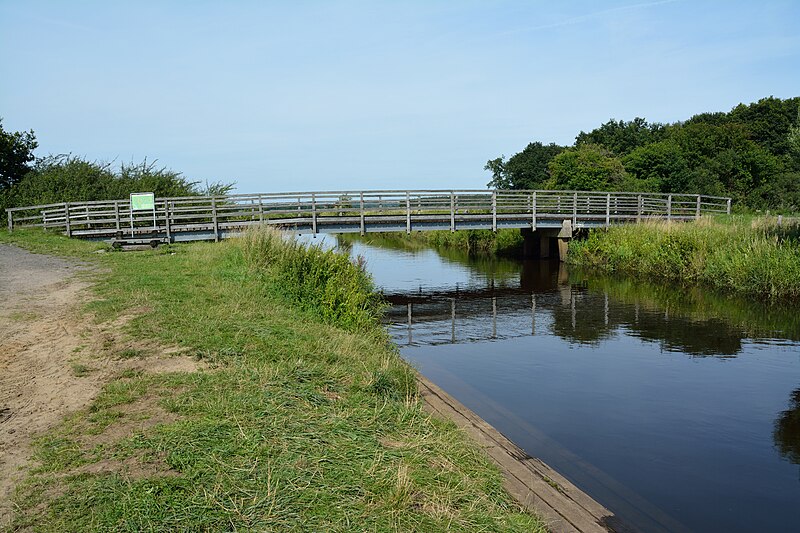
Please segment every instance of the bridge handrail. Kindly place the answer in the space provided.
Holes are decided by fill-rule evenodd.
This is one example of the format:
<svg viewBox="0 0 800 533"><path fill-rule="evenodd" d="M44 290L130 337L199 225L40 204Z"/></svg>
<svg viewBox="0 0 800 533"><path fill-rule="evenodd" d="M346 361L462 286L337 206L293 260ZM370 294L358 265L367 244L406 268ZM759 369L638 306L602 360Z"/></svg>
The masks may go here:
<svg viewBox="0 0 800 533"><path fill-rule="evenodd" d="M456 230L456 221L478 217L485 221L491 219L491 229L497 229L498 220L510 217L530 216L532 227L536 227L537 219L571 218L574 224L586 219L605 221L605 225L649 218L686 219L698 218L704 214L730 213L731 198L681 193L669 194L625 191L424 189L420 190L346 190L235 194L226 195L165 197L156 198L156 211L131 211L129 199L55 203L6 209L9 232L16 227L40 227L64 230L68 236L75 231L86 234L133 228L149 228L170 233L172 226L178 231L189 231L188 226L212 226L216 236L224 224L243 226L254 223L290 224L296 222L310 223L316 233L318 222L342 217L360 226L363 234L366 221L383 217L406 218L406 231L411 231L412 221L431 216L450 217L450 230Z"/></svg>

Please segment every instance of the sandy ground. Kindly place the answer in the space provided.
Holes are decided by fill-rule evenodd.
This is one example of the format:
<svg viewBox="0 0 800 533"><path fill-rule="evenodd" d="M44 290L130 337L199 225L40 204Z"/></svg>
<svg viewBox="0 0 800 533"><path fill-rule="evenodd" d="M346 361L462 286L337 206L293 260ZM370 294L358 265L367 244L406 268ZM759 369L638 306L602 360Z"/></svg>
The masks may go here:
<svg viewBox="0 0 800 533"><path fill-rule="evenodd" d="M126 369L139 368L149 371L194 371L198 366L191 358L176 355L174 349L164 349L151 345L143 347L149 352L159 352L145 359L121 360L116 354L131 346L120 329L131 316L121 318L113 323L99 325L79 310L92 296L89 289L92 270L90 266L65 259L30 253L14 246L0 244L0 528L7 524L13 511L11 499L15 485L24 475L26 466L30 463L31 443L36 436L59 423L66 415L89 405L105 383Z"/></svg>

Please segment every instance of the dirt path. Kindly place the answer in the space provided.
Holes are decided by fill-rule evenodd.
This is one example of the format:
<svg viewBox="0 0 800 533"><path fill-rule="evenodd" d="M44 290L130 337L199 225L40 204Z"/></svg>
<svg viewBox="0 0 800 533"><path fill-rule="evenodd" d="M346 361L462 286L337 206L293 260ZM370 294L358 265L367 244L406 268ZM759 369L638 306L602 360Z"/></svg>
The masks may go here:
<svg viewBox="0 0 800 533"><path fill-rule="evenodd" d="M156 357L141 361L121 361L113 355L127 346L120 331L124 318L112 324L97 325L88 317L80 315L80 309L91 297L89 276L93 271L92 266L65 259L30 253L14 246L0 244L0 528L7 524L12 514L11 498L16 484L24 474L24 468L30 462L31 443L36 436L59 423L66 415L89 405L107 381L126 369L146 366L149 371L190 371L196 368L195 362L185 357Z"/></svg>

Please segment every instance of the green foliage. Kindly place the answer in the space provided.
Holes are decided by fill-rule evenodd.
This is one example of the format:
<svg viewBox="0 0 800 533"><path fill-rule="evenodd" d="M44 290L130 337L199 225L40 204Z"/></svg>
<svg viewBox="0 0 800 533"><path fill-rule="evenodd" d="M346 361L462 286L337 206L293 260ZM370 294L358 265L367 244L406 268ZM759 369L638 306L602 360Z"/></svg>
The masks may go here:
<svg viewBox="0 0 800 533"><path fill-rule="evenodd" d="M621 120L617 121L612 119L589 133L581 131L576 138L575 147L586 145L599 145L603 146L617 156L623 156L637 148L660 140L665 136L666 126L656 123L650 124L643 118L637 117L633 120L628 122Z"/></svg>
<svg viewBox="0 0 800 533"><path fill-rule="evenodd" d="M625 178L625 170L620 160L602 146L593 144L583 144L575 148L567 150L554 157L549 164L549 168L555 188L570 190L616 190Z"/></svg>
<svg viewBox="0 0 800 533"><path fill-rule="evenodd" d="M579 267L596 269L603 272L637 276L645 279L705 284L721 291L737 292L770 300L796 300L800 298L800 227L792 224L777 226L772 222L731 218L724 223L708 220L689 223L651 223L613 227L607 231L594 231L584 241L576 240L571 243L569 257L571 263Z"/></svg>
<svg viewBox="0 0 800 533"><path fill-rule="evenodd" d="M788 133L793 126L797 126L796 118L800 112L800 96L784 100L769 96L749 105L739 104L730 113L730 121L745 125L749 133L749 138L769 152L779 157L789 153Z"/></svg>
<svg viewBox="0 0 800 533"><path fill-rule="evenodd" d="M693 181L690 169L680 145L672 139L668 139L639 147L631 151L623 160L626 171L633 177L642 182L652 183L652 190L660 192L689 192Z"/></svg>
<svg viewBox="0 0 800 533"><path fill-rule="evenodd" d="M53 156L38 160L34 169L13 190L11 196L16 206L53 203L69 201L88 201L110 199L124 199L132 192L142 191L153 192L158 196L177 196L199 194L198 182L187 181L180 173L164 168L156 167L155 163L144 161L140 163L122 164L116 172L109 163L94 162L75 156Z"/></svg>
<svg viewBox="0 0 800 533"><path fill-rule="evenodd" d="M2 126L2 118L0 118L0 192L12 186L21 180L30 170L29 163L34 160L33 152L38 146L33 130L25 132L6 132Z"/></svg>
<svg viewBox="0 0 800 533"><path fill-rule="evenodd" d="M232 184L215 183L200 187L199 182L189 180L177 172L147 161L120 165L118 170L113 168L111 164L87 160L78 156L63 155L46 157L38 160L31 171L12 187L0 191L0 209L25 206L76 201L88 201L118 199L125 199L133 192L154 192L156 197L173 196L189 196L201 194L226 194L233 188Z"/></svg>
<svg viewBox="0 0 800 533"><path fill-rule="evenodd" d="M795 170L800 171L800 106L799 106L796 120L794 125L790 127L787 137L788 148L791 167Z"/></svg>
<svg viewBox="0 0 800 533"><path fill-rule="evenodd" d="M503 157L489 161L485 167L494 174L489 186L508 189L537 188L603 190L625 190L705 194L732 197L737 205L752 209L774 209L792 211L800 209L797 181L800 177L800 97L785 99L770 97L748 105L740 104L727 113L718 112L698 114L686 121L667 125L652 123L638 117L629 122L612 119L588 133L580 132L573 148L545 153L542 143L532 143L523 151L506 161ZM547 173L540 168L547 164Z"/></svg>
<svg viewBox="0 0 800 533"><path fill-rule="evenodd" d="M548 165L553 158L562 152L565 148L552 143L544 145L540 142L532 142L523 151L513 156L507 161L502 157L487 162L485 169L491 171L493 176L488 186L497 189L546 189L552 187L551 183Z"/></svg>

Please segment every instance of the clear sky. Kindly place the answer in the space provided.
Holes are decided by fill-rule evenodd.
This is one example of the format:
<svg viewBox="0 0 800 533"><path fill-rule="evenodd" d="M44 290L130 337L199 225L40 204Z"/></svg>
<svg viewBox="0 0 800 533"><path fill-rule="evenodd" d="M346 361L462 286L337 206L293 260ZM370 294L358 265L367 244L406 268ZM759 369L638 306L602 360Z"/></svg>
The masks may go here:
<svg viewBox="0 0 800 533"><path fill-rule="evenodd" d="M800 3L796 1L627 0L601 1L304 1L202 2L14 1L0 0L0 112L5 130L34 130L41 146L36 154L71 153L101 160L140 161L146 157L196 180L237 181L239 192L379 188L483 188L490 177L482 168L489 158L517 153L533 140L570 145L579 131L590 130L611 118L673 122L703 111L722 111L772 95L783 98L800 95Z"/></svg>

